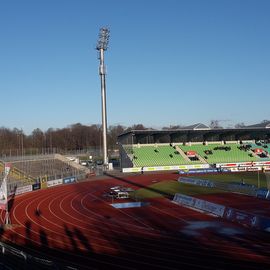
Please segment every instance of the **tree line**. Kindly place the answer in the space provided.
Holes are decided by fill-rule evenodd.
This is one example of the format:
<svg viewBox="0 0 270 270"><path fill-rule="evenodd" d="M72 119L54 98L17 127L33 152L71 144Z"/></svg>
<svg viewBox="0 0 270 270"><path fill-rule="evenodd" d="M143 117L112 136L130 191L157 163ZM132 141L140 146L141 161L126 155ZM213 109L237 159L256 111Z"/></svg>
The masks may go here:
<svg viewBox="0 0 270 270"><path fill-rule="evenodd" d="M60 129L49 128L48 130L44 131L38 128L34 129L30 135L26 135L23 130L16 128L12 129L4 127L0 127L0 152L7 155L12 152L19 155L28 151L34 153L42 153L42 151L46 151L46 153L53 152L53 150L57 149L57 151L65 151L87 149L99 149L102 144L102 126L97 124L89 125L84 125L80 123L76 123ZM142 124L127 127L120 125L109 126L107 135L108 149L112 150L116 148L117 136L132 129L146 129Z"/></svg>
<svg viewBox="0 0 270 270"><path fill-rule="evenodd" d="M76 123L60 129L49 128L48 130L44 131L38 128L34 129L30 135L26 135L23 130L15 128L11 129L4 127L0 127L0 153L9 155L8 154L17 150L17 154L22 154L29 149L34 150L35 148L38 153L42 153L45 148L47 152L57 149L54 152L86 149L100 149L102 144L102 126L97 124L89 125L84 125L80 123ZM109 126L107 135L108 149L112 150L116 148L117 137L122 133L132 130L139 130L150 129L141 124L136 124L129 127L127 127L120 125L115 125ZM209 126L212 128L223 128L220 124L220 120L211 120ZM162 129L177 129L183 127L182 125L173 125L161 128ZM237 127L245 127L245 123L239 123L234 126ZM260 123L266 123L270 120L264 120Z"/></svg>

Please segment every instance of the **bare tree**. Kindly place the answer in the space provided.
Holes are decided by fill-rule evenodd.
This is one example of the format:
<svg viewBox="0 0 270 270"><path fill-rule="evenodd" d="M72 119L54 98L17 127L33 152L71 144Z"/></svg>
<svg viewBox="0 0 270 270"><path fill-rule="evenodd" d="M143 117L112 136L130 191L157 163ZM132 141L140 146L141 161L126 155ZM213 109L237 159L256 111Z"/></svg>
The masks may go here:
<svg viewBox="0 0 270 270"><path fill-rule="evenodd" d="M211 120L210 123L209 127L213 129L216 129L223 128L220 124L220 120Z"/></svg>
<svg viewBox="0 0 270 270"><path fill-rule="evenodd" d="M110 149L114 149L116 145L117 141L117 139L118 135L119 135L125 131L125 127L121 125L116 125L118 126L110 126L108 130L108 148Z"/></svg>
<svg viewBox="0 0 270 270"><path fill-rule="evenodd" d="M235 128L241 128L245 127L245 124L242 122L235 124Z"/></svg>

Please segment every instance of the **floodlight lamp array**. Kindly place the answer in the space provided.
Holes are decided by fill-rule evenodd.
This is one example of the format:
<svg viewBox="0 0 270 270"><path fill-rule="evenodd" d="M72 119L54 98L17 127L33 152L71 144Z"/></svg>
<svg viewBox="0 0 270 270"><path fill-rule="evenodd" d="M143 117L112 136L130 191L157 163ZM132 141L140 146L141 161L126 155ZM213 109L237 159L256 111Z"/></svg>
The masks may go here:
<svg viewBox="0 0 270 270"><path fill-rule="evenodd" d="M104 49L102 50L107 50L109 41L110 32L108 28L103 28L105 27L101 28L100 27L99 37L96 48L97 50Z"/></svg>

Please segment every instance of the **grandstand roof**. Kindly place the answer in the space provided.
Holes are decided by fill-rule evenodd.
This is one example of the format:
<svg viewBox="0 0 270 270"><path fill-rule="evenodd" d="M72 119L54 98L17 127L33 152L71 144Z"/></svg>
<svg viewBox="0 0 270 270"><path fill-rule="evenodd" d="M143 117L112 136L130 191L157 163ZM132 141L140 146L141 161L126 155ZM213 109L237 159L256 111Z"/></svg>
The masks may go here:
<svg viewBox="0 0 270 270"><path fill-rule="evenodd" d="M181 128L179 129L192 130L209 130L210 128L211 127L204 125L206 124L198 123L193 125L192 125Z"/></svg>
<svg viewBox="0 0 270 270"><path fill-rule="evenodd" d="M123 144L144 143L168 142L195 141L231 140L248 140L252 139L256 140L261 139L270 139L270 122L265 122L265 123L254 125L238 128L217 128L212 129L201 123L176 129L166 130L155 130L151 129L145 130L132 130L119 135L117 141Z"/></svg>
<svg viewBox="0 0 270 270"><path fill-rule="evenodd" d="M245 127L247 128L270 128L270 121L265 121L261 122L262 123L251 125Z"/></svg>

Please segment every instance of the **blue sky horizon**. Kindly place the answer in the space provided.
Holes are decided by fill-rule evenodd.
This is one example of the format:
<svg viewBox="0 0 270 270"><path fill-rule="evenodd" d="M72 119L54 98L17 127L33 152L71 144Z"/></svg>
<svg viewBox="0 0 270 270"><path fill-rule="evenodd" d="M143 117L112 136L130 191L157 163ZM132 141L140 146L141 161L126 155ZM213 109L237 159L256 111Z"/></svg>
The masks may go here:
<svg viewBox="0 0 270 270"><path fill-rule="evenodd" d="M50 128L61 128L78 122L87 125L101 123L101 102L97 52L95 48L100 27L105 26L110 27L111 35L108 50L105 55L107 70L107 99L108 125L120 125L128 126L141 123L148 127L158 128L173 125L189 125L200 122L208 125L211 120L220 120L220 124L226 127L242 122L248 125L257 123L270 118L270 34L270 1L264 0L192 0L188 1L170 0L106 0L102 1L72 0L15 0L7 1L1 0L0 5L0 88L2 96L0 126L22 129L28 134L37 127L44 131Z"/></svg>

